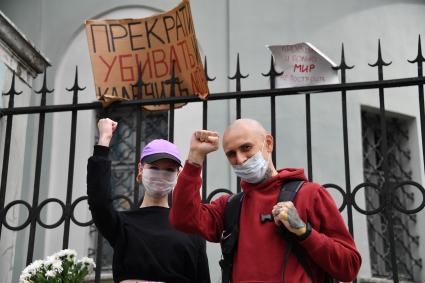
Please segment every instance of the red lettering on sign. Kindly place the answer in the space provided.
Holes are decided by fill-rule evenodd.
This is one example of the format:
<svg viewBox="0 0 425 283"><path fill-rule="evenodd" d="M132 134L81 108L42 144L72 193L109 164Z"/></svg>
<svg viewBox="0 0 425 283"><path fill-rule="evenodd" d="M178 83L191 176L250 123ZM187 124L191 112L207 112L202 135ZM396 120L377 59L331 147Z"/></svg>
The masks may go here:
<svg viewBox="0 0 425 283"><path fill-rule="evenodd" d="M187 44L185 40L183 41L182 41L176 44L181 48L181 52L183 55L184 60L186 69L189 69L188 63L185 50L184 46L186 45L186 50L187 48Z"/></svg>
<svg viewBox="0 0 425 283"><path fill-rule="evenodd" d="M153 63L154 63L155 75L158 78L162 77L168 74L168 67L166 63L165 62L165 53L163 50L159 49L152 51ZM161 68L162 70L160 73Z"/></svg>
<svg viewBox="0 0 425 283"><path fill-rule="evenodd" d="M142 64L141 73L142 71L142 81L145 77L146 80L145 71L146 70L150 71L149 72L149 79L152 78L152 72L151 61L150 52L147 52L146 55L145 61L140 60L139 58L139 54L135 54L136 59L137 63L138 71L139 73L140 68L140 64Z"/></svg>
<svg viewBox="0 0 425 283"><path fill-rule="evenodd" d="M296 71L303 73L307 72L311 72L314 68L315 70L315 64L306 65L300 64L294 64L293 72L298 72Z"/></svg>
<svg viewBox="0 0 425 283"><path fill-rule="evenodd" d="M107 81L110 74L113 66L116 60L116 56L114 56L112 61L110 65L108 64L102 56L99 56L99 57L101 60L106 66L108 70L105 78L104 81L105 82Z"/></svg>
<svg viewBox="0 0 425 283"><path fill-rule="evenodd" d="M180 65L176 51L173 45L171 45L170 48L170 66L172 66L174 60L175 68L175 72L179 72L180 74L181 70ZM172 68L170 68L170 76L172 72Z"/></svg>
<svg viewBox="0 0 425 283"><path fill-rule="evenodd" d="M123 63L124 58L132 57L132 55L131 54L128 54L124 55L119 55L119 63L121 79L123 81L134 81L134 76L133 67L129 66L124 66L124 61ZM125 78L124 73L127 69L127 72L125 73L129 73L129 74L128 78Z"/></svg>

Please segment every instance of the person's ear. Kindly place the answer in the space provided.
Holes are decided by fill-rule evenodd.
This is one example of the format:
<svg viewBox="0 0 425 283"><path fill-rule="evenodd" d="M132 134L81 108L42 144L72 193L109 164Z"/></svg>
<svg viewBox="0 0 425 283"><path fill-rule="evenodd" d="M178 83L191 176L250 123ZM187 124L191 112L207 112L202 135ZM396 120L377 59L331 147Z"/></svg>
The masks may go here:
<svg viewBox="0 0 425 283"><path fill-rule="evenodd" d="M274 147L274 139L272 135L271 134L267 134L266 137L266 148L267 152L271 153L273 151Z"/></svg>
<svg viewBox="0 0 425 283"><path fill-rule="evenodd" d="M138 172L136 178L137 183L140 184L142 179L143 167L140 161L138 164Z"/></svg>

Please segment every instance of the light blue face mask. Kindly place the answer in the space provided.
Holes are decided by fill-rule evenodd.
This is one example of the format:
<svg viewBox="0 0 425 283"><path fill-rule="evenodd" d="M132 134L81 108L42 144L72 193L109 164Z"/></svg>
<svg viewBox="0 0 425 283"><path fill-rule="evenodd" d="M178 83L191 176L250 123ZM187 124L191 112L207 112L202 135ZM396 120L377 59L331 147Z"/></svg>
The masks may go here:
<svg viewBox="0 0 425 283"><path fill-rule="evenodd" d="M254 184L261 182L263 180L268 167L268 161L263 158L262 152L265 142L264 140L263 144L262 149L254 155L248 159L241 165L232 165L234 173L239 177L246 182Z"/></svg>

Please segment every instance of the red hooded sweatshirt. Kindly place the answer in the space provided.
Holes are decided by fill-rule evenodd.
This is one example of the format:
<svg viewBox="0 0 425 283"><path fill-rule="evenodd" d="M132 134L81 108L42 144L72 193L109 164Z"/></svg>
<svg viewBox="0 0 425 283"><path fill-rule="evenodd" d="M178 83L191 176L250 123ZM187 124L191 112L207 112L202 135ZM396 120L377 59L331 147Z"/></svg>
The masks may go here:
<svg viewBox="0 0 425 283"><path fill-rule="evenodd" d="M306 180L303 169L283 169L275 176L263 183L255 185L242 181L241 184L244 194L241 210L239 239L232 274L232 283L258 283L262 282L275 283L283 282L288 283L312 282L292 252L286 264L285 277L283 281L284 257L286 246L286 240L278 233L274 222L261 223L259 214L270 214L273 207L277 201L283 180L288 179L301 179ZM324 282L324 271L337 280L346 282L351 281L355 278L361 265L361 257L338 209L329 193L320 185L306 181L294 199L294 204L300 216L305 223L309 222L312 228L311 234L304 240L297 242L304 248L316 283ZM200 175L202 168L186 162L173 192L173 205L170 212L170 223L176 228L185 232L200 234L210 242L219 242L223 230L224 212L228 195L222 196L209 204L202 204L199 191L202 181Z"/></svg>

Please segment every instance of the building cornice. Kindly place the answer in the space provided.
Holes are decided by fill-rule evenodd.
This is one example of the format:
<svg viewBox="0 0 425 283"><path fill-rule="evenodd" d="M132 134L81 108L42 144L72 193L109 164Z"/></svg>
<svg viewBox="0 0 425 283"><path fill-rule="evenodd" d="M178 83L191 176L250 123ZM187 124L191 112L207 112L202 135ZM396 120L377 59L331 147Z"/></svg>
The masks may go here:
<svg viewBox="0 0 425 283"><path fill-rule="evenodd" d="M43 55L25 35L0 11L0 60L4 61L5 64L14 71L25 81L30 84L31 79L30 77L34 78L39 74L44 72L45 68L51 65L47 57Z"/></svg>

